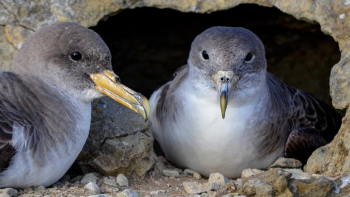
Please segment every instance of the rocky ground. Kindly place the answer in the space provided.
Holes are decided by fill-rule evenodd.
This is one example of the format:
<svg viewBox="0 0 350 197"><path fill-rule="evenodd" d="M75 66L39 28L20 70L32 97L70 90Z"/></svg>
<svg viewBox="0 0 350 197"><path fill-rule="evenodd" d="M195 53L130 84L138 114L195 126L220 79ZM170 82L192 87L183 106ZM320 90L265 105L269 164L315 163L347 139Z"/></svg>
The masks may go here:
<svg viewBox="0 0 350 197"><path fill-rule="evenodd" d="M350 178L331 178L319 175L312 175L305 173L301 170L301 164L298 160L281 158L276 161L269 169L265 171L254 169L247 169L242 172L242 177L231 181L219 173L212 173L208 179L202 177L197 173L189 169L182 170L173 166L162 157L158 157L155 168L142 178L128 178L121 174L114 176L103 176L97 173L91 173L75 176L67 174L59 181L52 186L47 188L40 186L19 190L8 188L0 190L0 197L20 196L21 197L37 197L42 196L49 197L64 196L71 197L80 196L107 197L111 196L122 197L153 196L225 196L229 197L234 196L278 196L282 197L295 196L348 196L350 193Z"/></svg>

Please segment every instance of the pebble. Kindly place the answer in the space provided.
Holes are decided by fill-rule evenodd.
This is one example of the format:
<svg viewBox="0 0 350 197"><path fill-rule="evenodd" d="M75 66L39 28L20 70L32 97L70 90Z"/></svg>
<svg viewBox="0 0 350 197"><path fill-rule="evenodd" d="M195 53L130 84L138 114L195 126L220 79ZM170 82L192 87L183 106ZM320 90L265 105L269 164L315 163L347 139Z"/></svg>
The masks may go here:
<svg viewBox="0 0 350 197"><path fill-rule="evenodd" d="M156 165L155 163L155 168L158 172L162 172L164 170L165 166L165 165L161 160L157 160Z"/></svg>
<svg viewBox="0 0 350 197"><path fill-rule="evenodd" d="M3 188L5 189L0 189L0 193L5 195L6 194L10 196L17 196L18 195L18 191L12 188Z"/></svg>
<svg viewBox="0 0 350 197"><path fill-rule="evenodd" d="M2 193L1 192L0 197L10 197L12 196L6 193Z"/></svg>
<svg viewBox="0 0 350 197"><path fill-rule="evenodd" d="M190 169L185 169L183 173L185 175L189 175L193 176L194 172L195 174L196 172Z"/></svg>
<svg viewBox="0 0 350 197"><path fill-rule="evenodd" d="M77 176L72 179L71 180L72 183L81 181L83 177L84 176L79 176L81 175Z"/></svg>
<svg viewBox="0 0 350 197"><path fill-rule="evenodd" d="M32 189L36 192L42 192L46 190L46 188L42 186L37 186Z"/></svg>
<svg viewBox="0 0 350 197"><path fill-rule="evenodd" d="M139 197L139 195L137 193L130 189L125 189L124 191L117 194L116 197Z"/></svg>
<svg viewBox="0 0 350 197"><path fill-rule="evenodd" d="M184 171L178 168L174 168L173 170L179 172L177 173L182 174L183 172Z"/></svg>
<svg viewBox="0 0 350 197"><path fill-rule="evenodd" d="M302 167L302 163L298 160L291 158L287 158L281 157L277 159L269 168L300 168Z"/></svg>
<svg viewBox="0 0 350 197"><path fill-rule="evenodd" d="M248 168L248 169L243 170L241 176L241 178L247 178L253 176L254 176L263 172L264 172L264 171L256 169L252 169Z"/></svg>
<svg viewBox="0 0 350 197"><path fill-rule="evenodd" d="M158 160L164 163L168 163L167 159L166 158L162 156L158 156L157 159Z"/></svg>
<svg viewBox="0 0 350 197"><path fill-rule="evenodd" d="M92 173L90 173L85 175L84 175L81 181L79 181L83 184L88 184L90 182L95 183L95 185L98 179L96 175Z"/></svg>
<svg viewBox="0 0 350 197"><path fill-rule="evenodd" d="M158 190L156 191L151 191L151 195L154 194L152 195L158 194L162 194L162 192Z"/></svg>
<svg viewBox="0 0 350 197"><path fill-rule="evenodd" d="M220 185L225 185L226 183L230 183L230 180L223 175L219 173L211 173L208 180L211 183L216 183Z"/></svg>
<svg viewBox="0 0 350 197"><path fill-rule="evenodd" d="M100 189L99 187L96 183L90 182L83 187L88 190L89 190L89 191L94 193L95 194L100 194Z"/></svg>
<svg viewBox="0 0 350 197"><path fill-rule="evenodd" d="M103 181L104 183L105 184L110 186L117 187L118 186L116 181L115 178L115 177L110 176L108 177L104 177Z"/></svg>
<svg viewBox="0 0 350 197"><path fill-rule="evenodd" d="M128 187L128 179L127 178L124 174L120 173L122 174L118 174L117 178L117 182L120 186L124 186Z"/></svg>
<svg viewBox="0 0 350 197"><path fill-rule="evenodd" d="M163 170L163 174L166 176L172 177L176 178L180 176L179 172L172 170Z"/></svg>
<svg viewBox="0 0 350 197"><path fill-rule="evenodd" d="M200 180L201 179L201 175L199 173L196 172L192 175L195 179Z"/></svg>

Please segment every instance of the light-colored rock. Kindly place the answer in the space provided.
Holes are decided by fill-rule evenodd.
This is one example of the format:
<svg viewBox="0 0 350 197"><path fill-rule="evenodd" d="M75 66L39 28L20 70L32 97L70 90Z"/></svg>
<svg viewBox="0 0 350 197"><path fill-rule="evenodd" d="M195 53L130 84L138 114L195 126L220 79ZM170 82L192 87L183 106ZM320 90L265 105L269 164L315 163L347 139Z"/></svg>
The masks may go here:
<svg viewBox="0 0 350 197"><path fill-rule="evenodd" d="M10 197L12 196L6 193L2 193L1 192L0 197Z"/></svg>
<svg viewBox="0 0 350 197"><path fill-rule="evenodd" d="M285 1L255 0L225 1L221 0L181 0L177 1L169 0L126 1L104 0L96 1L90 0L80 1L39 0L28 3L24 1L2 0L0 4L0 70L9 70L19 47L31 32L45 25L59 21L69 21L78 22L88 27L94 26L103 18L119 11L139 7L149 7L168 8L185 12L206 13L229 9L241 4L254 3L263 6L274 7L299 19L318 23L325 34L331 35L339 45L339 49L342 53L340 61L332 69L330 80L330 90L334 106L340 109L347 109L350 105L350 93L349 89L350 79L349 75L350 69L350 39L348 33L350 29L350 17L349 4L347 0L329 0L307 1L283 0ZM121 138L116 137L110 140L106 140L106 145L103 145L101 153L97 153L97 149L106 138L101 130L101 136L95 140L94 136L99 135L95 126L95 131L90 136L90 140L84 150L79 160L79 164L83 167L84 173L94 169L105 174L115 174L122 172L128 175L134 171L136 175L141 176L154 164L151 158L147 159L151 151L152 140L147 138L148 135L132 132L133 139L129 136ZM347 144L350 140L350 113L348 112L343 120L342 127L332 143L314 152L305 168L306 172L323 174L329 176L337 176L344 175L350 172L350 148ZM138 143L137 151L145 150L144 154L133 154L141 157L130 157L134 152L128 148L125 157L121 154L123 143L129 140L135 142L141 139L147 139ZM112 155L108 155L106 150L111 149L118 150ZM111 148L115 144L117 148ZM145 148L141 148L144 144Z"/></svg>
<svg viewBox="0 0 350 197"><path fill-rule="evenodd" d="M196 171L189 169L185 169L183 173L185 175L189 175L193 176L194 173L196 173Z"/></svg>
<svg viewBox="0 0 350 197"><path fill-rule="evenodd" d="M128 187L129 185L127 177L123 174L118 174L117 179L117 181L118 185L123 186L124 186Z"/></svg>
<svg viewBox="0 0 350 197"><path fill-rule="evenodd" d="M157 159L155 166L155 169L159 172L163 172L163 171L165 167L165 165L161 160Z"/></svg>
<svg viewBox="0 0 350 197"><path fill-rule="evenodd" d="M226 183L230 183L230 180L223 175L219 173L211 173L208 180L211 183L215 183L219 185L225 185Z"/></svg>
<svg viewBox="0 0 350 197"><path fill-rule="evenodd" d="M32 189L36 192L42 192L46 190L47 189L43 186L37 186Z"/></svg>
<svg viewBox="0 0 350 197"><path fill-rule="evenodd" d="M329 196L333 193L334 195L337 183L336 182L325 177L320 175L309 175L303 172L299 169L288 169L286 170L278 168L272 168L267 171L247 178L242 179L242 184L237 185L239 193L243 194L247 196L271 196L275 195L280 196L289 196L291 197L296 195L299 196Z"/></svg>
<svg viewBox="0 0 350 197"><path fill-rule="evenodd" d="M89 183L90 182L95 183L96 185L98 178L95 174L91 173L87 173L89 174L85 174L81 180L81 182L80 180L81 184L85 184L84 185Z"/></svg>
<svg viewBox="0 0 350 197"><path fill-rule="evenodd" d="M124 191L117 194L116 196L119 197L139 197L139 195L137 193L130 189L125 189Z"/></svg>
<svg viewBox="0 0 350 197"><path fill-rule="evenodd" d="M196 172L192 175L195 179L200 180L201 179L201 175L199 173Z"/></svg>
<svg viewBox="0 0 350 197"><path fill-rule="evenodd" d="M115 177L110 176L108 177L104 177L103 179L103 183L110 186L117 187L118 186L117 181Z"/></svg>
<svg viewBox="0 0 350 197"><path fill-rule="evenodd" d="M178 172L174 170L163 170L163 175L176 178L180 176L179 172Z"/></svg>
<svg viewBox="0 0 350 197"><path fill-rule="evenodd" d="M0 194L5 194L3 195L7 194L11 196L17 196L18 195L18 191L16 189L10 188L3 188L5 189L0 189Z"/></svg>
<svg viewBox="0 0 350 197"><path fill-rule="evenodd" d="M83 172L88 172L93 169L105 175L115 175L122 173L128 176L133 175L141 177L150 170L154 163L152 155L153 145L153 138L150 129L150 121L144 122L142 116L109 98L105 97L93 102L92 107L92 116L91 127L89 137L84 147L77 160L77 162L82 168Z"/></svg>
<svg viewBox="0 0 350 197"><path fill-rule="evenodd" d="M207 192L203 189L203 185L201 183L197 182L183 182L183 185L184 189L187 193L188 194L199 194L205 192Z"/></svg>
<svg viewBox="0 0 350 197"><path fill-rule="evenodd" d="M76 182L80 182L82 180L83 176L77 176L70 180L72 183Z"/></svg>
<svg viewBox="0 0 350 197"><path fill-rule="evenodd" d="M258 174L264 172L264 171L257 169L249 169L251 168L243 170L241 176L242 178L246 178L257 175Z"/></svg>
<svg viewBox="0 0 350 197"><path fill-rule="evenodd" d="M99 187L96 183L90 182L83 187L90 192L94 193L95 194L100 194L100 189Z"/></svg>
<svg viewBox="0 0 350 197"><path fill-rule="evenodd" d="M272 165L271 164L269 168L300 168L302 167L302 163L298 160L291 158L287 158L282 157L278 158Z"/></svg>

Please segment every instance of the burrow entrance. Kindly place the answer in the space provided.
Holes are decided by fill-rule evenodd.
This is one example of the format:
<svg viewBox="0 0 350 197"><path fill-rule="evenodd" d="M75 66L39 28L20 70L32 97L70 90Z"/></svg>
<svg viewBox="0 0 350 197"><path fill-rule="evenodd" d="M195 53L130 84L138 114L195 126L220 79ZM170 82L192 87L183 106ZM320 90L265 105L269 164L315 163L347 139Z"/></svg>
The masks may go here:
<svg viewBox="0 0 350 197"><path fill-rule="evenodd" d="M333 38L322 33L319 25L301 21L274 8L263 7L256 5L241 5L231 9L208 14L184 13L168 9L140 8L123 11L114 16L102 21L96 26L92 28L101 36L111 50L113 67L114 71L120 76L123 83L129 87L149 97L152 92L171 79L174 71L179 67L186 64L191 44L196 35L208 28L214 26L239 26L247 28L259 36L265 45L268 70L288 84L312 94L318 98L331 104L331 99L329 95L329 78L331 69L340 59L339 47Z"/></svg>

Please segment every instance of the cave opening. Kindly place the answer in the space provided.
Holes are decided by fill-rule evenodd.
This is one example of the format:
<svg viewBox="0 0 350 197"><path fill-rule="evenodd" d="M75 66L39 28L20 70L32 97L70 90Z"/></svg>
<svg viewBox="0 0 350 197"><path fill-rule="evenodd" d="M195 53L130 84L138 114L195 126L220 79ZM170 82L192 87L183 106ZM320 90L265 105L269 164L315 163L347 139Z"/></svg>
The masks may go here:
<svg viewBox="0 0 350 197"><path fill-rule="evenodd" d="M291 16L273 8L244 4L228 10L215 12L210 14L184 13L170 9L140 8L125 10L115 15L100 21L98 25L92 28L102 37L112 52L112 62L114 71L119 75L123 83L136 91L143 93L146 97L150 97L151 93L171 79L177 68L186 64L191 43L196 36L206 29L213 26L225 26L244 27L252 31L261 39L265 46L268 70L284 82L290 85L312 94L331 105L331 99L329 93L329 78L331 69L340 59L339 47L332 37L322 33L318 24L298 20Z"/></svg>

